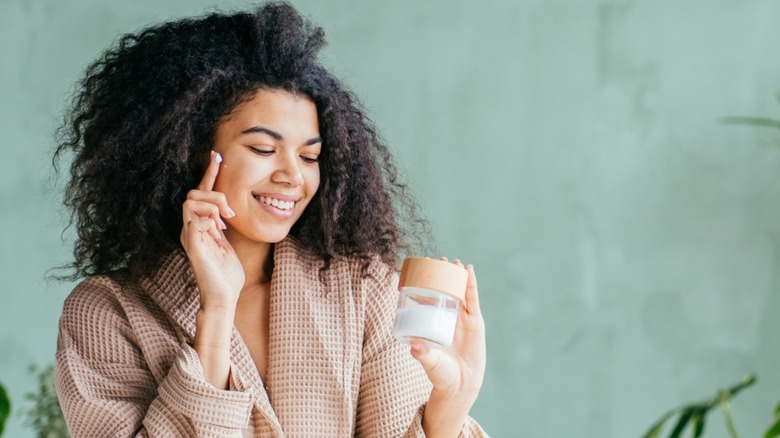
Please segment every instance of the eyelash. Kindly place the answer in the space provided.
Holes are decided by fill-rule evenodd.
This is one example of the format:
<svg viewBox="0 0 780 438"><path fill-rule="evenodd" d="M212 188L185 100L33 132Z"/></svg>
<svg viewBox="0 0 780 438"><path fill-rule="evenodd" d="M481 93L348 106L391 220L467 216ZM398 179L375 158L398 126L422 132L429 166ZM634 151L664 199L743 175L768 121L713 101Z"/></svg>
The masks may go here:
<svg viewBox="0 0 780 438"><path fill-rule="evenodd" d="M260 155L267 156L272 154L274 152L271 150L264 150L253 147L250 147L250 150Z"/></svg>
<svg viewBox="0 0 780 438"><path fill-rule="evenodd" d="M251 150L259 155L264 156L269 156L273 154L275 152L272 150L267 150L259 149L254 147L250 147ZM305 162L309 164L319 163L319 158L314 158L303 156L301 156L301 159Z"/></svg>

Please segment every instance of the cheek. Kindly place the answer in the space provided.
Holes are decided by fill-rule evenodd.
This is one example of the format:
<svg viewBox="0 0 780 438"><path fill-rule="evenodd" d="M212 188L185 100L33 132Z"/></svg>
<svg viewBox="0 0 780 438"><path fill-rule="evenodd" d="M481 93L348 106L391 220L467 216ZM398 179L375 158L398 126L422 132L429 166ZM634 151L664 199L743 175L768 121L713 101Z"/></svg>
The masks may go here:
<svg viewBox="0 0 780 438"><path fill-rule="evenodd" d="M228 200L228 203L234 202L237 190L241 187L240 181L237 178L237 172L229 165L226 167L221 167L214 186L214 191L220 192L224 194Z"/></svg>
<svg viewBox="0 0 780 438"><path fill-rule="evenodd" d="M223 192L226 187L230 186L229 182L230 176L230 172L225 164L221 164L215 182L214 187L214 191Z"/></svg>
<svg viewBox="0 0 780 438"><path fill-rule="evenodd" d="M310 194L313 196L317 191L319 187L320 181L320 173L319 168L315 169L312 169L312 172L306 178Z"/></svg>
<svg viewBox="0 0 780 438"><path fill-rule="evenodd" d="M237 161L226 162L221 165L215 184L215 190L223 192L238 188L249 183L251 173L246 169L246 165Z"/></svg>

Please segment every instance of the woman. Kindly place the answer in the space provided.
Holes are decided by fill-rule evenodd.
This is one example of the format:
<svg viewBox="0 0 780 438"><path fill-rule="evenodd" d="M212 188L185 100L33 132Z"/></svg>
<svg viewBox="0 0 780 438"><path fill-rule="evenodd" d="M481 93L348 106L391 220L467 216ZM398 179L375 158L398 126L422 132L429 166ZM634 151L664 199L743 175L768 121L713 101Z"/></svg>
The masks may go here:
<svg viewBox="0 0 780 438"><path fill-rule="evenodd" d="M66 300L61 319L56 363L58 395L72 436L449 436L485 434L467 414L481 387L485 364L485 338L473 268L469 267L469 283L454 345L446 350L429 350L424 343L412 341L411 352L390 334L397 294L395 267L407 237L400 225L414 219L414 205L399 182L388 151L350 93L315 58L324 41L322 30L303 20L289 4L267 4L256 11L166 23L123 38L87 70L57 153L75 153L66 197L80 236L75 248L74 277L86 277Z"/></svg>

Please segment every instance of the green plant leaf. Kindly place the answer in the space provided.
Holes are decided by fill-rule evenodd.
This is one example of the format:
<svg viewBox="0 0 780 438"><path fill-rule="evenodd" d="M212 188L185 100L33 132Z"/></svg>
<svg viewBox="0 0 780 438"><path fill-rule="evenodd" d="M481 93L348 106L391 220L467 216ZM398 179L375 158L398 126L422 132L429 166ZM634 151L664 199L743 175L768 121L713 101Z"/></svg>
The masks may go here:
<svg viewBox="0 0 780 438"><path fill-rule="evenodd" d="M25 419L24 425L35 431L36 436L47 438L65 438L69 436L54 385L54 366L50 364L40 368L35 366L30 366L30 372L34 374L38 384L37 390L25 394L26 398L32 403L32 408L28 409L23 412Z"/></svg>
<svg viewBox="0 0 780 438"><path fill-rule="evenodd" d="M10 415L11 407L10 400L2 384L0 384L0 435L2 435L4 428L6 422Z"/></svg>
<svg viewBox="0 0 780 438"><path fill-rule="evenodd" d="M707 415L711 409L719 405L726 419L727 426L733 438L739 438L731 414L729 400L744 389L754 384L757 380L755 374L746 374L739 382L724 390L719 390L715 397L697 403L693 403L671 410L666 413L652 425L642 438L658 438L663 430L665 423L675 415L679 413L679 419L668 438L679 438L688 424L692 424L691 432L694 438L700 437L703 433ZM776 416L780 415L780 404L776 411ZM774 438L780 435L770 437Z"/></svg>
<svg viewBox="0 0 780 438"><path fill-rule="evenodd" d="M748 387L752 385L756 382L757 378L754 374L748 374L742 378L740 382L728 389L728 394L730 398L734 396L743 389Z"/></svg>
<svg viewBox="0 0 780 438"><path fill-rule="evenodd" d="M755 126L773 128L780 129L780 120L773 119L761 117L725 117L721 119L721 123L730 124L735 124Z"/></svg>
<svg viewBox="0 0 780 438"><path fill-rule="evenodd" d="M774 438L780 436L780 418L777 418L777 419L764 434L764 438Z"/></svg>
<svg viewBox="0 0 780 438"><path fill-rule="evenodd" d="M730 393L727 391L720 391L719 396L719 405L723 413L726 423L728 429L732 437L733 438L739 438L739 435L737 431L734 423L729 401L730 397Z"/></svg>
<svg viewBox="0 0 780 438"><path fill-rule="evenodd" d="M692 419L693 423L693 429L692 438L698 438L702 436L704 430L706 419L706 410L700 410L695 412Z"/></svg>
<svg viewBox="0 0 780 438"><path fill-rule="evenodd" d="M774 410L774 423L768 428L763 437L764 438L775 438L780 436L780 402Z"/></svg>
<svg viewBox="0 0 780 438"><path fill-rule="evenodd" d="M663 415L660 419L655 422L650 428L641 438L657 438L659 437L665 423L676 411L672 410Z"/></svg>
<svg viewBox="0 0 780 438"><path fill-rule="evenodd" d="M691 418L695 410L696 409L688 407L683 409L681 413L677 423L670 434L668 438L678 438L691 419Z"/></svg>

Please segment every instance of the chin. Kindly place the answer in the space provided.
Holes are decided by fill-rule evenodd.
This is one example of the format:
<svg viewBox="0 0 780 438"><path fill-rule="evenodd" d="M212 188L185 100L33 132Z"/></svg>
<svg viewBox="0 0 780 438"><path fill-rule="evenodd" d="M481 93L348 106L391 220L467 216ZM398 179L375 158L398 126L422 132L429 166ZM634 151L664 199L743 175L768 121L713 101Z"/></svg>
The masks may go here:
<svg viewBox="0 0 780 438"><path fill-rule="evenodd" d="M277 243L283 240L288 237L290 230L288 229L272 232L267 231L258 234L254 240L259 242L270 243Z"/></svg>

